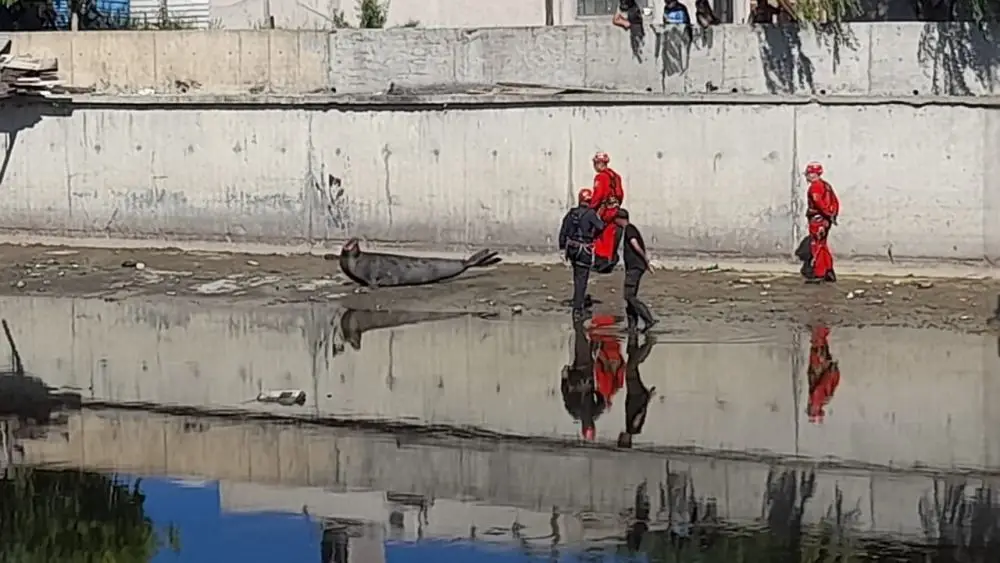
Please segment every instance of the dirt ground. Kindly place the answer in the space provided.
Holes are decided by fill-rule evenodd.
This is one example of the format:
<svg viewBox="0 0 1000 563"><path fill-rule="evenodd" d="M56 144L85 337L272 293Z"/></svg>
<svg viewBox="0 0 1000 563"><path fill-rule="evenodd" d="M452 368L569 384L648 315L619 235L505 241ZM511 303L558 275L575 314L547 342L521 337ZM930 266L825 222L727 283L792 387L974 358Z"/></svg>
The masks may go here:
<svg viewBox="0 0 1000 563"><path fill-rule="evenodd" d="M103 298L108 301L153 296L220 302L254 300L264 304L337 301L356 308L368 308L472 312L499 317L569 312L564 301L572 291L568 267L511 265L467 275L447 283L415 288L360 290L341 274L336 262L313 256L248 255L174 250L124 249L119 250L31 246L0 245L0 294ZM986 332L1000 292L1000 281L991 279L942 279L873 277L842 278L838 283L820 286L805 285L797 276L752 273L710 268L698 270L658 270L646 277L640 294L658 315L687 315L710 322L804 323L820 319L834 326L882 325L945 328L965 332ZM592 276L591 293L598 301L597 312L621 313L622 272Z"/></svg>

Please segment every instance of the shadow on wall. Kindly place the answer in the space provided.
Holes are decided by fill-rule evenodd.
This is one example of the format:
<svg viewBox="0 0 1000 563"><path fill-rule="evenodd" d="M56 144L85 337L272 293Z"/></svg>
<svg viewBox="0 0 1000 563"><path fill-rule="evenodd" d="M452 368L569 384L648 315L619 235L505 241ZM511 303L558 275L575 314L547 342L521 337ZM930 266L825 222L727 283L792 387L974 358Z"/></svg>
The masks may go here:
<svg viewBox="0 0 1000 563"><path fill-rule="evenodd" d="M5 101L0 111L0 132L3 136L3 159L0 165L0 187L2 187L7 175L19 132L33 127L41 121L43 117L66 117L72 113L72 106L68 105L34 102L18 103L15 99Z"/></svg>
<svg viewBox="0 0 1000 563"><path fill-rule="evenodd" d="M1000 65L1000 48L995 27L980 26L972 23L947 23L926 24L920 38L917 56L920 63L932 71L932 93L913 91L914 95L924 94L973 96L969 78L978 81L979 85L990 90L997 84L997 70ZM788 25L755 26L758 36L761 59L769 92L790 94L802 90L822 94L827 92L816 91L814 81L815 65L803 49L802 33L806 26ZM837 24L812 25L812 33L821 46L830 50L832 56L833 72L837 71L844 50L856 51L861 46L850 26Z"/></svg>
<svg viewBox="0 0 1000 563"><path fill-rule="evenodd" d="M932 92L913 91L914 95L928 94L965 96L974 95L976 83L983 89L993 90L1000 79L1000 28L969 23L942 22L925 24L920 38L917 55L919 63L930 72ZM863 48L852 26L839 24L814 24L808 25L753 25L758 42L759 55L768 92L775 94L791 94L802 92L825 95L825 90L817 90L814 77L817 69L803 41L814 40L831 54L832 72L836 73L845 53ZM710 51L719 46L724 28L686 29L677 27L655 30L655 59L660 67L661 85L666 92L666 78L688 72L692 49ZM706 83L705 92L719 91L719 85ZM643 60L633 44L633 55L639 63Z"/></svg>
<svg viewBox="0 0 1000 563"><path fill-rule="evenodd" d="M957 24L951 23L926 24L920 39L918 54L919 62L932 68L932 93L940 95L972 95L969 80L970 76L981 85L992 89L997 83L1000 64L1000 35L996 26L981 26L971 23Z"/></svg>

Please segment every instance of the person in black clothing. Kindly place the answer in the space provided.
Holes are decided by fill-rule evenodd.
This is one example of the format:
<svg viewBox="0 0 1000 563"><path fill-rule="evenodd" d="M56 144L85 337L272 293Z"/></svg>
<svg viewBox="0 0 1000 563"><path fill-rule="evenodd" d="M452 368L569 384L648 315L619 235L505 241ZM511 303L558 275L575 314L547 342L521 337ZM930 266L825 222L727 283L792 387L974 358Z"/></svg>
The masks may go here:
<svg viewBox="0 0 1000 563"><path fill-rule="evenodd" d="M581 422L581 431L584 438L590 440L594 438L596 430L596 420L603 413L607 406L605 400L597 390L594 375L595 363L593 345L587 337L583 319L574 321L574 350L572 364L563 367L560 387L565 409L573 419Z"/></svg>
<svg viewBox="0 0 1000 563"><path fill-rule="evenodd" d="M582 319L585 310L590 271L594 263L593 244L594 238L606 227L595 211L589 207L593 194L592 190L584 188L578 194L579 205L571 210L564 216L558 238L559 249L565 252L565 256L572 265L574 286L572 304L574 319Z"/></svg>
<svg viewBox="0 0 1000 563"><path fill-rule="evenodd" d="M647 358L655 343L654 338L650 335L646 336L642 345L638 345L639 336L633 332L629 337L627 343L627 356L625 381L626 387L625 416L625 430L618 435L618 447L631 449L633 436L640 434L644 425L649 404L655 391L655 387L646 388L641 379L639 372L639 367Z"/></svg>
<svg viewBox="0 0 1000 563"><path fill-rule="evenodd" d="M639 284L646 271L650 271L650 266L643 238L637 227L629 222L629 212L622 207L617 213L616 222L623 230L625 275L624 290L626 305L626 313L630 329L637 328L639 318L644 322L643 332L647 331L657 323L647 306L638 299Z"/></svg>
<svg viewBox="0 0 1000 563"><path fill-rule="evenodd" d="M629 31L630 37L630 46L634 56L641 61L641 56L645 35L643 13L636 0L620 0L618 12L615 13L612 20L613 25L617 26Z"/></svg>

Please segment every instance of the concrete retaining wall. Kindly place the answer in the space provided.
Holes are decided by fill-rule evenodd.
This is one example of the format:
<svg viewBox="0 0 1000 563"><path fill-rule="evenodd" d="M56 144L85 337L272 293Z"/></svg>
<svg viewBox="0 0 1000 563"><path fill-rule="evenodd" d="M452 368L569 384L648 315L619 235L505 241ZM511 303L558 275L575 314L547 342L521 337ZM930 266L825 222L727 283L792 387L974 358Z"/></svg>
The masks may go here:
<svg viewBox="0 0 1000 563"><path fill-rule="evenodd" d="M306 406L279 408L283 413L300 416L326 415L372 417L480 427L516 435L576 437L580 430L564 409L559 390L560 370L570 359L570 330L557 324L532 322L503 323L471 319L437 322L365 333L360 348L336 354L338 311L330 307L245 309L207 307L203 304L112 304L96 301L4 297L0 309L13 328L25 365L52 385L78 386L90 397L123 402L138 401L210 407L261 408L247 403L261 390L299 388L310 394ZM678 332L674 342L659 343L641 369L646 384L656 387L661 398L651 405L642 441L649 444L837 459L901 467L1000 467L1000 368L995 339L934 330L834 329L830 343L843 375L823 425L811 424L806 416L808 335L777 332L752 335L713 328L712 343L702 343L708 334ZM624 391L597 423L598 436L612 440L623 427Z"/></svg>
<svg viewBox="0 0 1000 563"><path fill-rule="evenodd" d="M257 90L296 93L335 89L339 93L382 91L391 83L410 86L503 81L674 94L706 92L815 95L980 95L997 93L999 60L998 27L982 31L966 25L905 23L854 24L827 31L777 27L719 26L700 33L690 45L680 33L649 30L644 46L633 55L628 35L601 19L601 25L517 28L342 30L331 33L316 31L217 31L38 33L14 34L14 47L18 52L58 57L63 77L74 85L112 92L177 91L180 86L209 93Z"/></svg>
<svg viewBox="0 0 1000 563"><path fill-rule="evenodd" d="M0 227L38 234L170 240L187 239L319 244L356 235L374 240L416 244L437 249L484 245L553 253L559 221L580 186L591 185L590 155L606 150L625 179L626 199L653 250L659 254L724 253L788 258L804 229L802 168L808 160L822 160L842 200L843 214L831 242L839 257L854 256L971 259L1000 256L1000 226L991 219L1000 209L1000 118L992 107L883 105L871 100L840 104L711 103L690 99L631 106L593 102L535 107L501 104L473 109L439 103L388 106L291 104L265 107L110 104L79 107L64 116L40 115L34 107L0 109L6 133L0 144L10 157L1 177Z"/></svg>

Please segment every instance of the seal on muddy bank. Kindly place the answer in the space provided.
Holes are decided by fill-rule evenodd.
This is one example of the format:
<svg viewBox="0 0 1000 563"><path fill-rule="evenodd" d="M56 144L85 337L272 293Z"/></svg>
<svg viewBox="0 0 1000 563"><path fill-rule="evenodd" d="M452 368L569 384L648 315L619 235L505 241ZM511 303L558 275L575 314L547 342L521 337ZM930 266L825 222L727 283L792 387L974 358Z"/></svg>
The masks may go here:
<svg viewBox="0 0 1000 563"><path fill-rule="evenodd" d="M480 251L463 260L416 257L384 253L366 253L361 251L358 238L351 238L342 248L338 258L341 269L350 279L361 285L375 288L429 284L447 280L456 277L471 268L486 267L497 264L501 261L496 252L486 249ZM326 255L326 259L332 259L333 255Z"/></svg>

